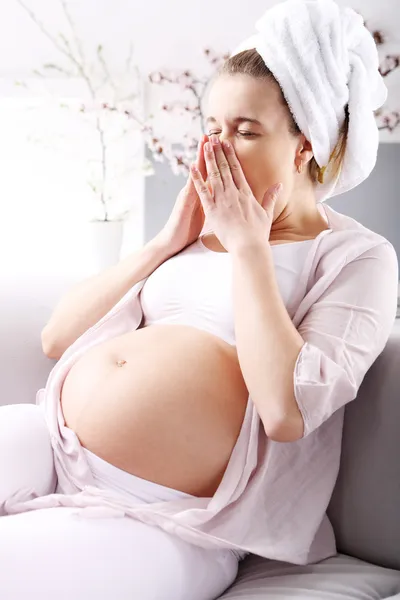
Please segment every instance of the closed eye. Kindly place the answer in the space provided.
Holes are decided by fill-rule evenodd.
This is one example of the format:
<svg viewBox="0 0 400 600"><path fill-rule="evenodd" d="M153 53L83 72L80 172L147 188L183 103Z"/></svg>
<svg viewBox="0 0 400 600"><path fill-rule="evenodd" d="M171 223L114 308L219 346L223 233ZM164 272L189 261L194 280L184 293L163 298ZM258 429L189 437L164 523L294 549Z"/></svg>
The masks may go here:
<svg viewBox="0 0 400 600"><path fill-rule="evenodd" d="M250 132L237 131L239 132L237 133L243 137L255 137L257 134ZM206 135L210 136L213 135L218 135L221 133L219 132L210 132Z"/></svg>

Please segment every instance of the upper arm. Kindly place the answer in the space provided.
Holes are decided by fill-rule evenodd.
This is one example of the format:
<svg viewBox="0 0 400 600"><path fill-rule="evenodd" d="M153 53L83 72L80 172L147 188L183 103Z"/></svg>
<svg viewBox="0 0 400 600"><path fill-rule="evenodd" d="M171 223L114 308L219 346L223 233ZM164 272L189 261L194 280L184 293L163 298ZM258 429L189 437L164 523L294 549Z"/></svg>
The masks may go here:
<svg viewBox="0 0 400 600"><path fill-rule="evenodd" d="M392 330L397 308L398 278L398 263L396 253L392 245L388 242L370 250L346 265L328 288L308 311L299 325L298 330L305 342L297 359L294 372L294 387L295 397L304 421L304 437L313 431L342 406L355 398L365 374L384 348Z"/></svg>

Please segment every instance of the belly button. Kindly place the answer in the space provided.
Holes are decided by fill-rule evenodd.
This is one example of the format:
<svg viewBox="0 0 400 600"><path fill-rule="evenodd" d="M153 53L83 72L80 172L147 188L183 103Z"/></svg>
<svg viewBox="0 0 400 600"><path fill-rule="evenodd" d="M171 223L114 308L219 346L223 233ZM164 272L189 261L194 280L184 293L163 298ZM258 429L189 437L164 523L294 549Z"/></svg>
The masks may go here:
<svg viewBox="0 0 400 600"><path fill-rule="evenodd" d="M123 360L120 360L116 362L116 363L118 367L122 367L125 363L126 364L127 361Z"/></svg>

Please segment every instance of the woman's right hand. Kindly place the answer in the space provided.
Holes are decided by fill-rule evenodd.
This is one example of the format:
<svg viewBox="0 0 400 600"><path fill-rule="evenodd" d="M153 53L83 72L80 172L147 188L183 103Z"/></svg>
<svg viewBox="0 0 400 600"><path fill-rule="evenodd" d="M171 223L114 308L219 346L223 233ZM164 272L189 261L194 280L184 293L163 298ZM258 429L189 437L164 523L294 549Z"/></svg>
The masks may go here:
<svg viewBox="0 0 400 600"><path fill-rule="evenodd" d="M199 198L191 177L189 174L186 184L179 194L176 201L168 221L157 235L157 239L169 256L173 256L187 246L197 240L204 224L205 217L201 202ZM207 173L204 155L204 145L208 140L208 135L203 135L199 143L196 164L204 180L207 181Z"/></svg>

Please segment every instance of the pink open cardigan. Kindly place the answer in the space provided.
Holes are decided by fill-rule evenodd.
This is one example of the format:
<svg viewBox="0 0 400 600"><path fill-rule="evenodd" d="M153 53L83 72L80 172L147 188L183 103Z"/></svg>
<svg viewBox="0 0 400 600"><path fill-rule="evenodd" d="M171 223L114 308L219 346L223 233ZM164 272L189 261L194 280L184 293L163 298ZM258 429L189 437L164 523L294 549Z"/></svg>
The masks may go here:
<svg viewBox="0 0 400 600"><path fill-rule="evenodd" d="M3 515L46 507L75 506L80 517L127 516L155 525L190 542L208 548L222 547L243 550L269 558L303 564L319 561L336 553L335 539L326 511L339 470L344 406L356 397L360 385L367 371L386 345L394 322L397 304L398 264L396 253L390 241L325 204L324 209L331 228L321 232L310 247L296 292L287 308L294 324L305 341L297 360L293 375L295 396L304 419L305 431L303 439L290 443L273 442L266 437L250 396L243 424L221 484L212 498L188 498L146 505L133 505L115 492L102 490L96 487L78 439L72 430L65 427L59 401L62 383L70 368L90 347L137 328L142 318L139 293L147 278L136 283L109 312L70 346L51 371L45 387L37 392L37 403L42 405L51 435L60 493L38 498L32 490L22 490L2 506Z"/></svg>

